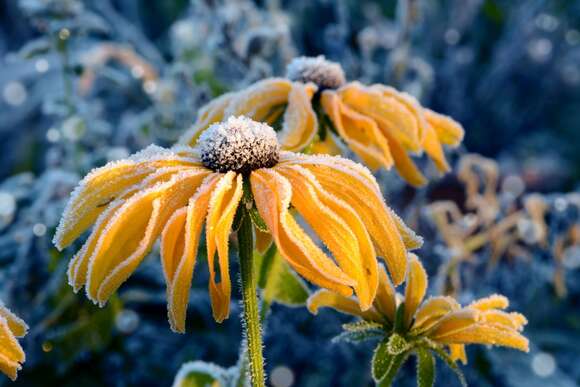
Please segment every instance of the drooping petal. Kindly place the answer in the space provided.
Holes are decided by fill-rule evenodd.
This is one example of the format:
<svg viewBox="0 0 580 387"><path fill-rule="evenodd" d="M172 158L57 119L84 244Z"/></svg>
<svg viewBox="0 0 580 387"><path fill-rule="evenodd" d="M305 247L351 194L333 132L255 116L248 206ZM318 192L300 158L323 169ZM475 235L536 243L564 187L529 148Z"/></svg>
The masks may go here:
<svg viewBox="0 0 580 387"><path fill-rule="evenodd" d="M475 343L479 344L504 346L514 348L525 352L529 352L529 343L527 339L519 333L515 331L501 329L493 326L480 324L475 324L469 327L437 338L437 341L443 343L459 343L464 344Z"/></svg>
<svg viewBox="0 0 580 387"><path fill-rule="evenodd" d="M421 302L422 302L427 290L428 283L427 274L424 268L418 259L414 254L410 254L405 292L405 308L404 310L406 326L409 327Z"/></svg>
<svg viewBox="0 0 580 387"><path fill-rule="evenodd" d="M464 344L450 344L449 347L450 352L450 356L453 361L461 361L464 365L467 364L467 356Z"/></svg>
<svg viewBox="0 0 580 387"><path fill-rule="evenodd" d="M270 233L261 231L259 229L255 228L255 237L256 241L255 243L257 251L262 254L265 253L270 246L272 242L272 237Z"/></svg>
<svg viewBox="0 0 580 387"><path fill-rule="evenodd" d="M316 88L311 84L306 85L295 81L288 96L288 105L284 114L283 126L281 131L278 136L282 148L291 151L301 151L312 142L318 130L318 123L316 115L311 104L311 100Z"/></svg>
<svg viewBox="0 0 580 387"><path fill-rule="evenodd" d="M449 117L435 112L428 109L424 109L424 113L427 121L434 129L440 142L449 146L454 147L458 146L464 138L464 129L460 124Z"/></svg>
<svg viewBox="0 0 580 387"><path fill-rule="evenodd" d="M344 158L321 155L312 156L298 155L283 155L281 164L287 163L300 165L312 172L318 181L326 191L339 198L352 207L364 222L366 228L374 243L378 253L385 261L394 284L398 285L403 281L406 273L407 263L406 248L401 235L389 209L384 202L376 181L370 172L362 166Z"/></svg>
<svg viewBox="0 0 580 387"><path fill-rule="evenodd" d="M0 318L4 318L10 330L15 337L21 337L25 336L28 330L28 326L24 321L14 314L9 310L0 302Z"/></svg>
<svg viewBox="0 0 580 387"><path fill-rule="evenodd" d="M218 174L213 174L207 177L194 196L189 201L188 206L176 211L167 223L163 231L161 241L161 254L164 272L168 288L168 315L171 327L175 332L184 333L187 307L189 300L189 295L198 249L201 231L206 217L212 191L217 182Z"/></svg>
<svg viewBox="0 0 580 387"><path fill-rule="evenodd" d="M275 170L290 181L292 188L292 194L291 203L303 217L313 230L329 249L339 264L340 268L350 277L356 280L354 288L362 310L366 310L370 307L375 296L378 283L378 270L375 251L369 236L360 218L348 204L325 191L310 172L301 166L283 166Z"/></svg>
<svg viewBox="0 0 580 387"><path fill-rule="evenodd" d="M352 82L338 90L340 97L344 103L358 112L374 120L379 126L383 132L387 132L401 143L404 148L409 151L416 152L421 150L419 133L419 129L417 123L412 114L405 105L400 102L395 98L384 95L380 92L364 86L357 82Z"/></svg>
<svg viewBox="0 0 580 387"><path fill-rule="evenodd" d="M434 163L437 169L442 173L444 173L450 170L450 167L446 160L443 148L440 142L434 129L429 125L427 125L424 137L422 143L424 150Z"/></svg>
<svg viewBox="0 0 580 387"><path fill-rule="evenodd" d="M229 315L231 292L231 283L229 271L229 236L235 214L243 192L243 184L242 175L230 171L218 182L211 196L207 218L206 234L208 263L210 275L209 289L214 319L218 322L225 320ZM216 250L218 255L217 269L214 260ZM216 280L216 269L219 270L219 284Z"/></svg>
<svg viewBox="0 0 580 387"><path fill-rule="evenodd" d="M101 234L88 264L87 295L90 299L103 305L110 296L130 275L134 271L151 248L169 217L178 209L184 206L210 171L199 169L187 170L171 177L169 181L161 182L148 189L131 196L115 213Z"/></svg>
<svg viewBox="0 0 580 387"><path fill-rule="evenodd" d="M418 168L405 149L401 145L398 140L393 137L389 132L385 132L385 137L387 138L394 162L396 170L402 178L410 184L416 187L424 186L427 182L427 180Z"/></svg>
<svg viewBox="0 0 580 387"><path fill-rule="evenodd" d="M431 328L440 321L443 317L452 312L460 309L460 306L455 299L445 296L436 296L438 297L433 297L424 302L415 314L415 319L412 329L418 331L425 331Z"/></svg>
<svg viewBox="0 0 580 387"><path fill-rule="evenodd" d="M116 199L118 195L129 187L137 184L150 174L156 172L159 168L182 165L187 166L199 165L198 160L191 157L180 156L168 150L153 145L125 160L114 161L92 171L81 181L72 194L65 209L53 241L60 251L71 243L91 225L104 210L109 203Z"/></svg>
<svg viewBox="0 0 580 387"><path fill-rule="evenodd" d="M280 105L287 103L289 94L293 84L288 80L280 78L270 78L258 82L244 90L237 92L226 109L224 117L244 115L257 121L262 122L271 115L273 109Z"/></svg>
<svg viewBox="0 0 580 387"><path fill-rule="evenodd" d="M397 305L396 292L393 285L386 272L382 264L379 269L379 283L375 300L373 306L392 323L394 323Z"/></svg>
<svg viewBox="0 0 580 387"><path fill-rule="evenodd" d="M290 184L287 180L272 170L266 169L252 171L250 178L253 196L260 215L265 222L281 254L298 273L311 282L317 285L334 291L345 296L349 296L353 293L350 287L356 283L349 277L324 254L297 223L288 210L291 201L292 191Z"/></svg>
<svg viewBox="0 0 580 387"><path fill-rule="evenodd" d="M315 315L317 314L319 309L323 307L327 307L332 308L340 312L356 316L368 321L383 322L384 320L380 314L373 308L369 309L365 311L361 311L358 302L352 299L327 290L318 290L309 297L307 303L307 307L310 312Z"/></svg>
<svg viewBox="0 0 580 387"><path fill-rule="evenodd" d="M211 124L223 121L225 117L224 115L225 109L236 95L235 91L234 92L226 93L214 99L200 109L196 121L193 126L184 133L179 140L179 143L194 146L202 132L208 128Z"/></svg>
<svg viewBox="0 0 580 387"><path fill-rule="evenodd" d="M20 363L25 362L25 354L10 328L8 322L4 317L0 317L0 371L7 375L10 379L15 380L17 375L17 371L21 368Z"/></svg>
<svg viewBox="0 0 580 387"><path fill-rule="evenodd" d="M377 169L382 166L388 170L393 164L393 160L386 140L373 120L368 118L353 110L341 102L339 96L333 91L326 90L322 93L321 102L324 109L333 123L339 135L356 154L372 169Z"/></svg>

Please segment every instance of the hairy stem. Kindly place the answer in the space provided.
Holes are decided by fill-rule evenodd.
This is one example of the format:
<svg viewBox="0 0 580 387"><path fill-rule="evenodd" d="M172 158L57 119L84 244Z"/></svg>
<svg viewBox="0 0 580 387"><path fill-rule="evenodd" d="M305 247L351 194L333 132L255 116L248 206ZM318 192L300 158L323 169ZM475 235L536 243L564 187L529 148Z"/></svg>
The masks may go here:
<svg viewBox="0 0 580 387"><path fill-rule="evenodd" d="M243 306L243 319L248 351L249 366L252 384L255 387L265 387L264 363L262 351L262 342L260 320L257 291L257 277L253 266L253 247L252 222L249 214L244 211L238 232L239 254L241 279Z"/></svg>

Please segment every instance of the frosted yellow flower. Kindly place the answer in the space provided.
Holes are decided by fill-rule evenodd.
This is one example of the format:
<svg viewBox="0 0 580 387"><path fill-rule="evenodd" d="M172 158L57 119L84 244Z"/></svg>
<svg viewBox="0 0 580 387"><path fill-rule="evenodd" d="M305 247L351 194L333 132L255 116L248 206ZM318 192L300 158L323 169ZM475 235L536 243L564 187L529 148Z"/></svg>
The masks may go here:
<svg viewBox="0 0 580 387"><path fill-rule="evenodd" d="M357 302L350 298L325 290L318 291L309 298L308 308L315 315L320 307L330 307L342 312L358 316L367 321L379 324L383 327L391 344L410 351L422 346L435 349L443 346L448 347L450 356L453 361L460 360L466 364L465 344L496 345L510 347L528 352L528 340L520 333L528 320L520 313L503 311L510 305L508 299L499 295L495 295L475 301L463 308L454 298L443 296L432 297L424 301L428 285L427 274L417 257L412 254L409 263L404 296L397 294L393 285L383 270L379 270L379 288L372 308L361 312Z"/></svg>
<svg viewBox="0 0 580 387"><path fill-rule="evenodd" d="M84 245L71 261L68 272L70 284L77 290L84 286L89 299L102 305L134 271L159 237L161 241L161 257L168 288L169 320L173 330L183 333L190 286L202 228L205 223L208 262L210 273L209 289L214 317L219 322L229 316L231 286L229 270L228 241L238 207L242 205L253 215L258 245L266 245L271 237L280 253L297 272L312 283L346 296L356 293L362 309L368 309L372 304L378 285L378 270L376 255L383 257L395 284L403 281L407 266L406 249L418 247L421 242L384 203L378 185L370 172L360 165L339 157L302 155L280 150L274 130L269 126L244 117L231 117L224 123L213 125L200 136L196 148L179 147L169 150L153 146L125 160L113 162L88 174L72 194L54 239L55 244L60 250L69 245L94 223L93 231ZM289 210L291 205L308 224L334 256L335 261L325 254L306 233Z"/></svg>
<svg viewBox="0 0 580 387"><path fill-rule="evenodd" d="M225 94L211 102L202 109L194 126L180 139L183 144L194 145L202 132L211 124L231 115L244 114L258 121L263 121L275 126L283 149L297 152L307 150L311 152L340 153L333 136L338 135L372 170L382 167L389 169L394 165L401 176L412 185L421 186L427 181L409 155L426 152L441 173L449 170L442 145L457 146L462 140L464 132L460 124L448 117L422 107L414 97L391 87L379 84L367 86L357 82L347 83L342 69L339 64L328 61L320 56L315 58L302 57L294 59L287 67L287 78L273 78L262 80L243 90Z"/></svg>
<svg viewBox="0 0 580 387"><path fill-rule="evenodd" d="M29 327L19 318L11 312L0 302L0 371L6 375L12 380L16 380L17 373L21 368L21 364L25 362L25 353L16 338L25 336Z"/></svg>

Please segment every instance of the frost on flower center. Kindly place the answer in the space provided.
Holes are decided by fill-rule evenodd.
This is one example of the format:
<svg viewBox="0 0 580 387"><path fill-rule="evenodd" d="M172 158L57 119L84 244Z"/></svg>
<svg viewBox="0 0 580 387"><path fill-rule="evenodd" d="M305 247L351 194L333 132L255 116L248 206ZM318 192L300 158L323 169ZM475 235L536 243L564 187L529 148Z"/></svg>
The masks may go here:
<svg viewBox="0 0 580 387"><path fill-rule="evenodd" d="M306 83L311 82L317 85L321 89L336 89L344 85L346 82L345 74L342 68L338 63L326 60L324 56L308 57L303 57L294 58L287 66L286 77L291 80Z"/></svg>
<svg viewBox="0 0 580 387"><path fill-rule="evenodd" d="M202 163L208 168L217 172L225 172L232 171L242 173L247 173L260 168L268 168L277 164L279 157L280 147L274 130L267 124L254 121L244 116L231 117L225 122L214 124L202 133L198 141L198 147Z"/></svg>

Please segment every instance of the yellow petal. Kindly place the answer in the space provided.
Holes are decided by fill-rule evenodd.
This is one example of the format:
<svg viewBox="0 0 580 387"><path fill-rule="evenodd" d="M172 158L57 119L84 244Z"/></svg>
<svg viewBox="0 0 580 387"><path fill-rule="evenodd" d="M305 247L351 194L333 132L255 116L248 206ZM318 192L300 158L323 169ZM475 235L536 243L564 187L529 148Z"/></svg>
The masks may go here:
<svg viewBox="0 0 580 387"><path fill-rule="evenodd" d="M504 296L495 294L490 296L477 300L471 303L468 307L474 309L482 311L493 309L506 309L509 305L509 300Z"/></svg>
<svg viewBox="0 0 580 387"><path fill-rule="evenodd" d="M187 308L189 300L189 295L198 249L201 231L206 217L212 191L217 182L217 173L207 177L194 196L189 201L188 206L177 211L166 225L162 235L161 254L168 290L168 315L171 327L175 332L184 333Z"/></svg>
<svg viewBox="0 0 580 387"><path fill-rule="evenodd" d="M257 249L259 253L264 254L270 246L272 242L272 238L271 234L267 232L263 232L255 228L256 249Z"/></svg>
<svg viewBox="0 0 580 387"><path fill-rule="evenodd" d="M14 336L10 328L6 319L0 316L0 370L13 380L15 380L17 371L21 368L19 363L25 362L25 356L24 352Z"/></svg>
<svg viewBox="0 0 580 387"><path fill-rule="evenodd" d="M290 183L276 172L266 169L252 171L250 178L253 196L260 215L266 223L280 253L296 271L306 279L317 285L334 291L345 296L349 296L353 293L349 286L354 285L354 281L349 277L328 258L305 233L290 214L288 210L292 194Z"/></svg>
<svg viewBox="0 0 580 387"><path fill-rule="evenodd" d="M357 82L352 82L338 90L339 95L344 103L358 112L374 120L379 126L383 132L387 132L401 143L406 150L417 152L421 150L419 134L419 130L417 123L412 114L406 107L406 106L393 97L385 96L380 92L364 86Z"/></svg>
<svg viewBox="0 0 580 387"><path fill-rule="evenodd" d="M319 290L311 295L308 299L307 304L307 308L312 314L316 315L321 307L329 307L343 313L356 316L368 321L380 322L384 321L380 314L372 308L362 312L359 305L355 300L327 290Z"/></svg>
<svg viewBox="0 0 580 387"><path fill-rule="evenodd" d="M14 314L4 306L0 303L0 318L4 318L6 321L8 326L15 337L23 337L28 332L28 327L26 323L21 319Z"/></svg>
<svg viewBox="0 0 580 387"><path fill-rule="evenodd" d="M412 328L417 331L425 331L431 328L440 321L443 317L452 312L460 309L460 305L453 298L444 296L436 296L438 297L433 297L424 302L415 314L415 320Z"/></svg>
<svg viewBox="0 0 580 387"><path fill-rule="evenodd" d="M393 162L387 142L374 121L360 114L349 108L341 102L339 97L335 92L327 90L323 92L321 99L322 106L334 125L338 133L351 149L372 169L376 169L382 166L388 169L392 166Z"/></svg>
<svg viewBox="0 0 580 387"><path fill-rule="evenodd" d="M378 254L386 261L388 269L394 284L398 285L403 281L406 273L407 263L406 249L400 233L389 209L384 202L376 181L370 172L362 166L344 158L319 155L315 156L295 155L284 155L284 160L280 165L285 163L301 165L312 172L318 181L326 191L342 200L355 210L363 221L368 232L375 245Z"/></svg>
<svg viewBox="0 0 580 387"><path fill-rule="evenodd" d="M427 121L424 115L423 109L417 99L408 93L399 91L392 87L379 84L375 84L370 87L370 89L377 90L382 93L383 96L393 98L406 107L415 120L418 130L418 136L419 140L423 139L428 125Z"/></svg>
<svg viewBox="0 0 580 387"><path fill-rule="evenodd" d="M200 109L198 113L198 116L193 126L183 134L178 143L194 146L196 144L197 140L203 131L207 129L211 124L223 121L225 119L224 112L229 104L236 95L233 91L229 93L226 93L214 99Z"/></svg>
<svg viewBox="0 0 580 387"><path fill-rule="evenodd" d="M462 126L451 118L428 109L424 109L424 113L428 123L433 127L438 137L440 142L450 146L455 147L459 145L463 139L464 135L464 130Z"/></svg>
<svg viewBox="0 0 580 387"><path fill-rule="evenodd" d="M340 155L342 151L332 133L327 132L324 140L315 141L311 146L303 153L313 154L317 154Z"/></svg>
<svg viewBox="0 0 580 387"><path fill-rule="evenodd" d="M446 337L457 333L477 324L479 317L478 311L470 309L463 309L449 313L437 323L437 325L433 328L429 334L429 337L434 340L439 341Z"/></svg>
<svg viewBox="0 0 580 387"><path fill-rule="evenodd" d="M514 348L525 352L529 352L529 343L527 339L516 331L505 330L492 326L476 324L468 328L461 330L436 339L442 343L455 343L468 344L472 343L477 344L504 346Z"/></svg>
<svg viewBox="0 0 580 387"><path fill-rule="evenodd" d="M522 315L518 313L507 313L502 311L496 310L489 310L481 313L482 322L488 325L494 326L498 328L502 329L522 330L524 325L527 323L527 319Z"/></svg>
<svg viewBox="0 0 580 387"><path fill-rule="evenodd" d="M218 322L225 320L229 315L231 292L231 283L229 271L229 237L234 217L243 193L243 184L242 175L230 171L218 182L211 196L207 218L206 234L208 263L210 275L209 289L214 319ZM214 261L216 250L218 255L217 268ZM216 271L219 271L219 284L216 279Z"/></svg>
<svg viewBox="0 0 580 387"><path fill-rule="evenodd" d="M131 186L121 193L118 194L118 199L107 205L105 210L99 216L94 226L91 234L78 253L74 256L69 265L68 270L69 283L76 292L86 284L89 260L92 255L101 235L116 212L126 200L137 192L149 189L160 182L167 181L177 173L192 168L183 166L168 167L161 168L144 179L138 184Z"/></svg>
<svg viewBox="0 0 580 387"><path fill-rule="evenodd" d="M64 212L53 241L57 248L61 250L70 244L91 225L104 210L109 203L116 199L118 195L130 187L139 183L146 177L163 167L180 166L192 166L199 165L198 161L190 157L179 156L171 151L155 146L151 146L125 160L111 162L103 167L93 170L81 181L72 194Z"/></svg>
<svg viewBox="0 0 580 387"><path fill-rule="evenodd" d="M376 297L373 306L392 323L394 322L397 307L396 292L390 279L389 279L383 266L381 265L379 269L379 283Z"/></svg>
<svg viewBox="0 0 580 387"><path fill-rule="evenodd" d="M231 101L224 114L224 117L244 115L262 123L271 113L272 109L279 105L286 104L288 100L288 96L292 87L292 83L286 79L278 78L270 78L258 82L248 88L237 93Z"/></svg>
<svg viewBox="0 0 580 387"><path fill-rule="evenodd" d="M188 171L181 172L171 177L169 181L161 182L150 188L131 196L115 213L104 229L98 240L88 265L87 295L90 299L103 305L110 296L130 275L134 271L151 248L169 217L179 208L183 207L194 193L203 180L210 172L202 169L193 169Z"/></svg>
<svg viewBox="0 0 580 387"><path fill-rule="evenodd" d="M352 208L342 201L324 190L309 171L299 166L282 166L276 170L289 181L292 187L292 194L291 203L298 211L318 236L330 250L344 272L356 281L354 288L360 303L361 309L366 310L370 307L375 296L378 283L377 262L374 248L362 221Z"/></svg>
<svg viewBox="0 0 580 387"><path fill-rule="evenodd" d="M465 345L461 344L450 344L449 346L450 352L450 356L453 361L457 361L460 360L464 365L467 364L467 357L465 349Z"/></svg>
<svg viewBox="0 0 580 387"><path fill-rule="evenodd" d="M425 151L432 160L437 168L442 174L450 170L450 168L445 157L444 151L435 131L430 125L427 124L424 138L422 144Z"/></svg>
<svg viewBox="0 0 580 387"><path fill-rule="evenodd" d="M406 151L401 145L397 139L387 132L384 132L389 144L390 149L392 154L396 170L402 178L410 184L416 187L420 187L426 184L427 180L419 170L411 158Z"/></svg>
<svg viewBox="0 0 580 387"><path fill-rule="evenodd" d="M291 151L301 151L312 142L318 130L318 123L316 115L311 105L311 100L312 94L309 95L306 85L297 82L293 82L291 91L288 96L288 105L284 115L284 121L282 130L279 134L279 141L282 148Z"/></svg>
<svg viewBox="0 0 580 387"><path fill-rule="evenodd" d="M418 259L414 254L410 254L407 279L405 291L405 308L404 310L406 326L410 326L418 307L422 302L427 290L428 283L427 274L424 268Z"/></svg>

